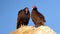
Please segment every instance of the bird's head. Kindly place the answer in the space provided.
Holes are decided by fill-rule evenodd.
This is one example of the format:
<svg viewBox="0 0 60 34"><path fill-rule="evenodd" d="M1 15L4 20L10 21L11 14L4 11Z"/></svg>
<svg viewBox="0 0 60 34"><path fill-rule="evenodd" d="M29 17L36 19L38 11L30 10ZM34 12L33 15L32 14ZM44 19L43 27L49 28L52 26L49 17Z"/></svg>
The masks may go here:
<svg viewBox="0 0 60 34"><path fill-rule="evenodd" d="M36 10L38 8L35 6L33 6L32 9Z"/></svg>
<svg viewBox="0 0 60 34"><path fill-rule="evenodd" d="M25 7L25 13L27 14L29 11L28 7Z"/></svg>

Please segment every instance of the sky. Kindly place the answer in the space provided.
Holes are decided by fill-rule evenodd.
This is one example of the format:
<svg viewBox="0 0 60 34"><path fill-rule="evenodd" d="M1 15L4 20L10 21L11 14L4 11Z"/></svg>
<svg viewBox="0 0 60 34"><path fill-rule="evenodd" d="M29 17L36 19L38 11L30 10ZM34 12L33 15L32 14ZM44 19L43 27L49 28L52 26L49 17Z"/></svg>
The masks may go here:
<svg viewBox="0 0 60 34"><path fill-rule="evenodd" d="M0 34L8 34L13 31L16 30L16 26L17 18L18 11L26 7L28 7L31 14L32 8L32 6L37 6L39 12L41 12L45 17L46 21L45 25L50 27L52 29L58 34L60 34L59 31L60 33L60 0L0 0ZM28 26L34 26L34 23L31 18L30 18Z"/></svg>

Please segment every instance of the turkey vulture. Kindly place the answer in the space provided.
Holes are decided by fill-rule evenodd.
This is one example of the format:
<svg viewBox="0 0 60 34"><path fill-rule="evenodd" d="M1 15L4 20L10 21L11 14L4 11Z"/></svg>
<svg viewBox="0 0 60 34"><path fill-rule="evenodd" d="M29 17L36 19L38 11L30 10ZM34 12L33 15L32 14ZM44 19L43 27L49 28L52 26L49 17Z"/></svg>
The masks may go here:
<svg viewBox="0 0 60 34"><path fill-rule="evenodd" d="M28 25L28 24L30 17L30 13L28 7L24 7L26 8L20 10L18 13L17 24L17 29L23 25Z"/></svg>
<svg viewBox="0 0 60 34"><path fill-rule="evenodd" d="M45 20L44 16L40 13L38 11L36 6L33 6L31 16L32 20L34 23L36 27L43 25L45 25L46 20Z"/></svg>

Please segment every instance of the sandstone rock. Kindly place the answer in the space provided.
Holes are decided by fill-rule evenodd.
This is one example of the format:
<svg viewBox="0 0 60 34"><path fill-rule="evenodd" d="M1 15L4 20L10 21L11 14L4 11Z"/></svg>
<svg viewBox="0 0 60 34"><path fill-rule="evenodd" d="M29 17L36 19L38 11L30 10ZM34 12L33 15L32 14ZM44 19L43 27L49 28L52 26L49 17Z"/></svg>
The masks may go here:
<svg viewBox="0 0 60 34"><path fill-rule="evenodd" d="M53 31L50 27L46 26L41 26L37 28L36 28L32 26L24 26L20 27L21 28L14 30L16 31L14 31L9 34L55 34L57 33Z"/></svg>

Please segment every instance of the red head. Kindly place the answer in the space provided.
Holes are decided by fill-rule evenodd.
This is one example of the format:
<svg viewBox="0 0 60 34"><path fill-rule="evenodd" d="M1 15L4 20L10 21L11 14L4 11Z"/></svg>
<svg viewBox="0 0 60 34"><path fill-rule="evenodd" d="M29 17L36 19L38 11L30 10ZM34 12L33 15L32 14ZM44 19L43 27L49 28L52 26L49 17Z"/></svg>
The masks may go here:
<svg viewBox="0 0 60 34"><path fill-rule="evenodd" d="M38 7L34 6L31 8L35 9Z"/></svg>
<svg viewBox="0 0 60 34"><path fill-rule="evenodd" d="M27 14L29 10L27 6L25 9L26 13Z"/></svg>

